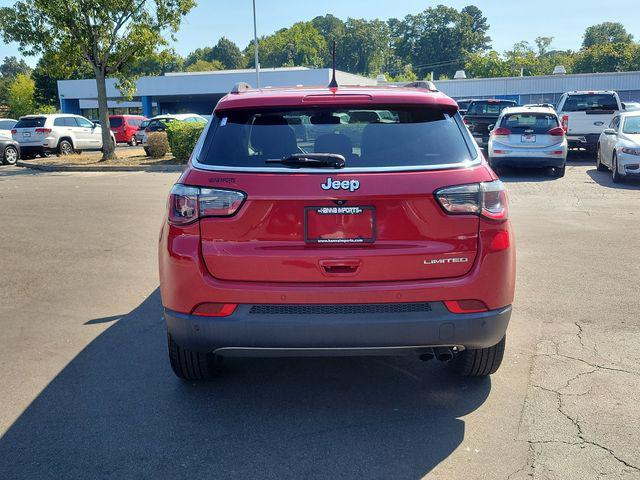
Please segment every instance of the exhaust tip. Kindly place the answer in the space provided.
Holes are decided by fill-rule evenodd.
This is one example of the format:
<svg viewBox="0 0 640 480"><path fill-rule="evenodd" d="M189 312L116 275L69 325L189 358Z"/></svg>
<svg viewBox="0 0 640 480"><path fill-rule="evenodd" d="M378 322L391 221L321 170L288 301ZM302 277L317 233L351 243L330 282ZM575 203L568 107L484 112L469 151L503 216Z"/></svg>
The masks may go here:
<svg viewBox="0 0 640 480"><path fill-rule="evenodd" d="M435 356L439 361L443 362L447 362L453 359L453 353L449 347L435 347L434 350Z"/></svg>

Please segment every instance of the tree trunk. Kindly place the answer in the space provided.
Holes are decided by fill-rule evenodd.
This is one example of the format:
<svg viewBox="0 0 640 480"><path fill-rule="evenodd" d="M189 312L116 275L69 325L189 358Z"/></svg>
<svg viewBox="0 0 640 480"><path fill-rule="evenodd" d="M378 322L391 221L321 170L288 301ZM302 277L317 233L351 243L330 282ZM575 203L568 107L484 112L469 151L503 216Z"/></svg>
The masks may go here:
<svg viewBox="0 0 640 480"><path fill-rule="evenodd" d="M99 119L102 131L102 151L103 153L101 161L105 161L109 159L117 158L115 152L115 146L111 139L110 129L106 88L106 80L104 71L100 68L94 68L96 79L98 98Z"/></svg>

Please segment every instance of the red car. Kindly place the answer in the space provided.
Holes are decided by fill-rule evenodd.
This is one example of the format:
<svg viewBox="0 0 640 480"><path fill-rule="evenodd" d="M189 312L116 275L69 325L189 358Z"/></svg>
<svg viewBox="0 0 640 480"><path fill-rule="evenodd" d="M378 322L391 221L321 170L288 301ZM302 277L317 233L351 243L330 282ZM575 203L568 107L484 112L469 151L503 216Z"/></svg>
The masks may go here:
<svg viewBox="0 0 640 480"><path fill-rule="evenodd" d="M515 284L515 252L505 190L463 124L455 102L434 88L349 87L253 90L244 84L220 100L193 153L189 165L170 192L166 217L160 233L159 260L161 295L168 332L169 358L176 376L188 379L207 379L218 372L223 356L263 356L417 354L423 361L436 357L467 377L494 374L502 361ZM352 111L374 111L369 123L347 123L342 120ZM287 118L306 118L307 140L297 137ZM386 121L376 120L382 110Z"/></svg>
<svg viewBox="0 0 640 480"><path fill-rule="evenodd" d="M132 146L138 145L138 141L136 135L141 123L147 119L147 117L135 115L111 115L109 118L110 127L118 143L127 143Z"/></svg>

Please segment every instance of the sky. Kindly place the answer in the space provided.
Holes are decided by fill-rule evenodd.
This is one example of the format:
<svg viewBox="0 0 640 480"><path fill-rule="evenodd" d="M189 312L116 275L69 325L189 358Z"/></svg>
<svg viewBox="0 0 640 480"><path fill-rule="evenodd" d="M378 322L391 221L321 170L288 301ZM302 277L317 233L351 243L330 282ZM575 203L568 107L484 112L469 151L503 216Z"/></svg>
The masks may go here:
<svg viewBox="0 0 640 480"><path fill-rule="evenodd" d="M553 36L552 49L577 49L581 46L582 35L586 27L605 21L615 21L623 23L636 40L640 42L640 9L636 0L538 0L534 2L522 0L438 0L434 1L412 0L256 0L258 35L264 35L302 20L309 20L319 15L330 13L344 20L349 17L375 19L401 18L408 14L415 14L431 6L443 4L459 9L471 3L480 8L488 19L493 48L501 52L511 48L517 41L526 40L532 43L537 36ZM221 36L225 36L235 42L243 49L253 37L252 0L198 0L198 5L184 20L176 42L171 44L180 54L185 55L196 48L214 45ZM15 44L4 44L0 39L0 59L12 55L22 57ZM0 0L0 7L13 5L13 0ZM26 57L26 61L33 66L38 59Z"/></svg>

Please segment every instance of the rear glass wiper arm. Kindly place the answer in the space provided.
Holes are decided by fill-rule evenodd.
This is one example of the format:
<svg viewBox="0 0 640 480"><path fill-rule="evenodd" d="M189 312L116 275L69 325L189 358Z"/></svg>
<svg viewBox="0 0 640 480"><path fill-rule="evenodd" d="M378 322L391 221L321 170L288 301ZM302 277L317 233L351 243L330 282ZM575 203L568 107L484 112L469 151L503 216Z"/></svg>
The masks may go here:
<svg viewBox="0 0 640 480"><path fill-rule="evenodd" d="M330 153L300 153L288 156L281 159L268 159L264 161L267 163L280 163L286 166L294 168L308 167L323 168L333 168L337 169L344 168L346 161L344 156L342 155Z"/></svg>

